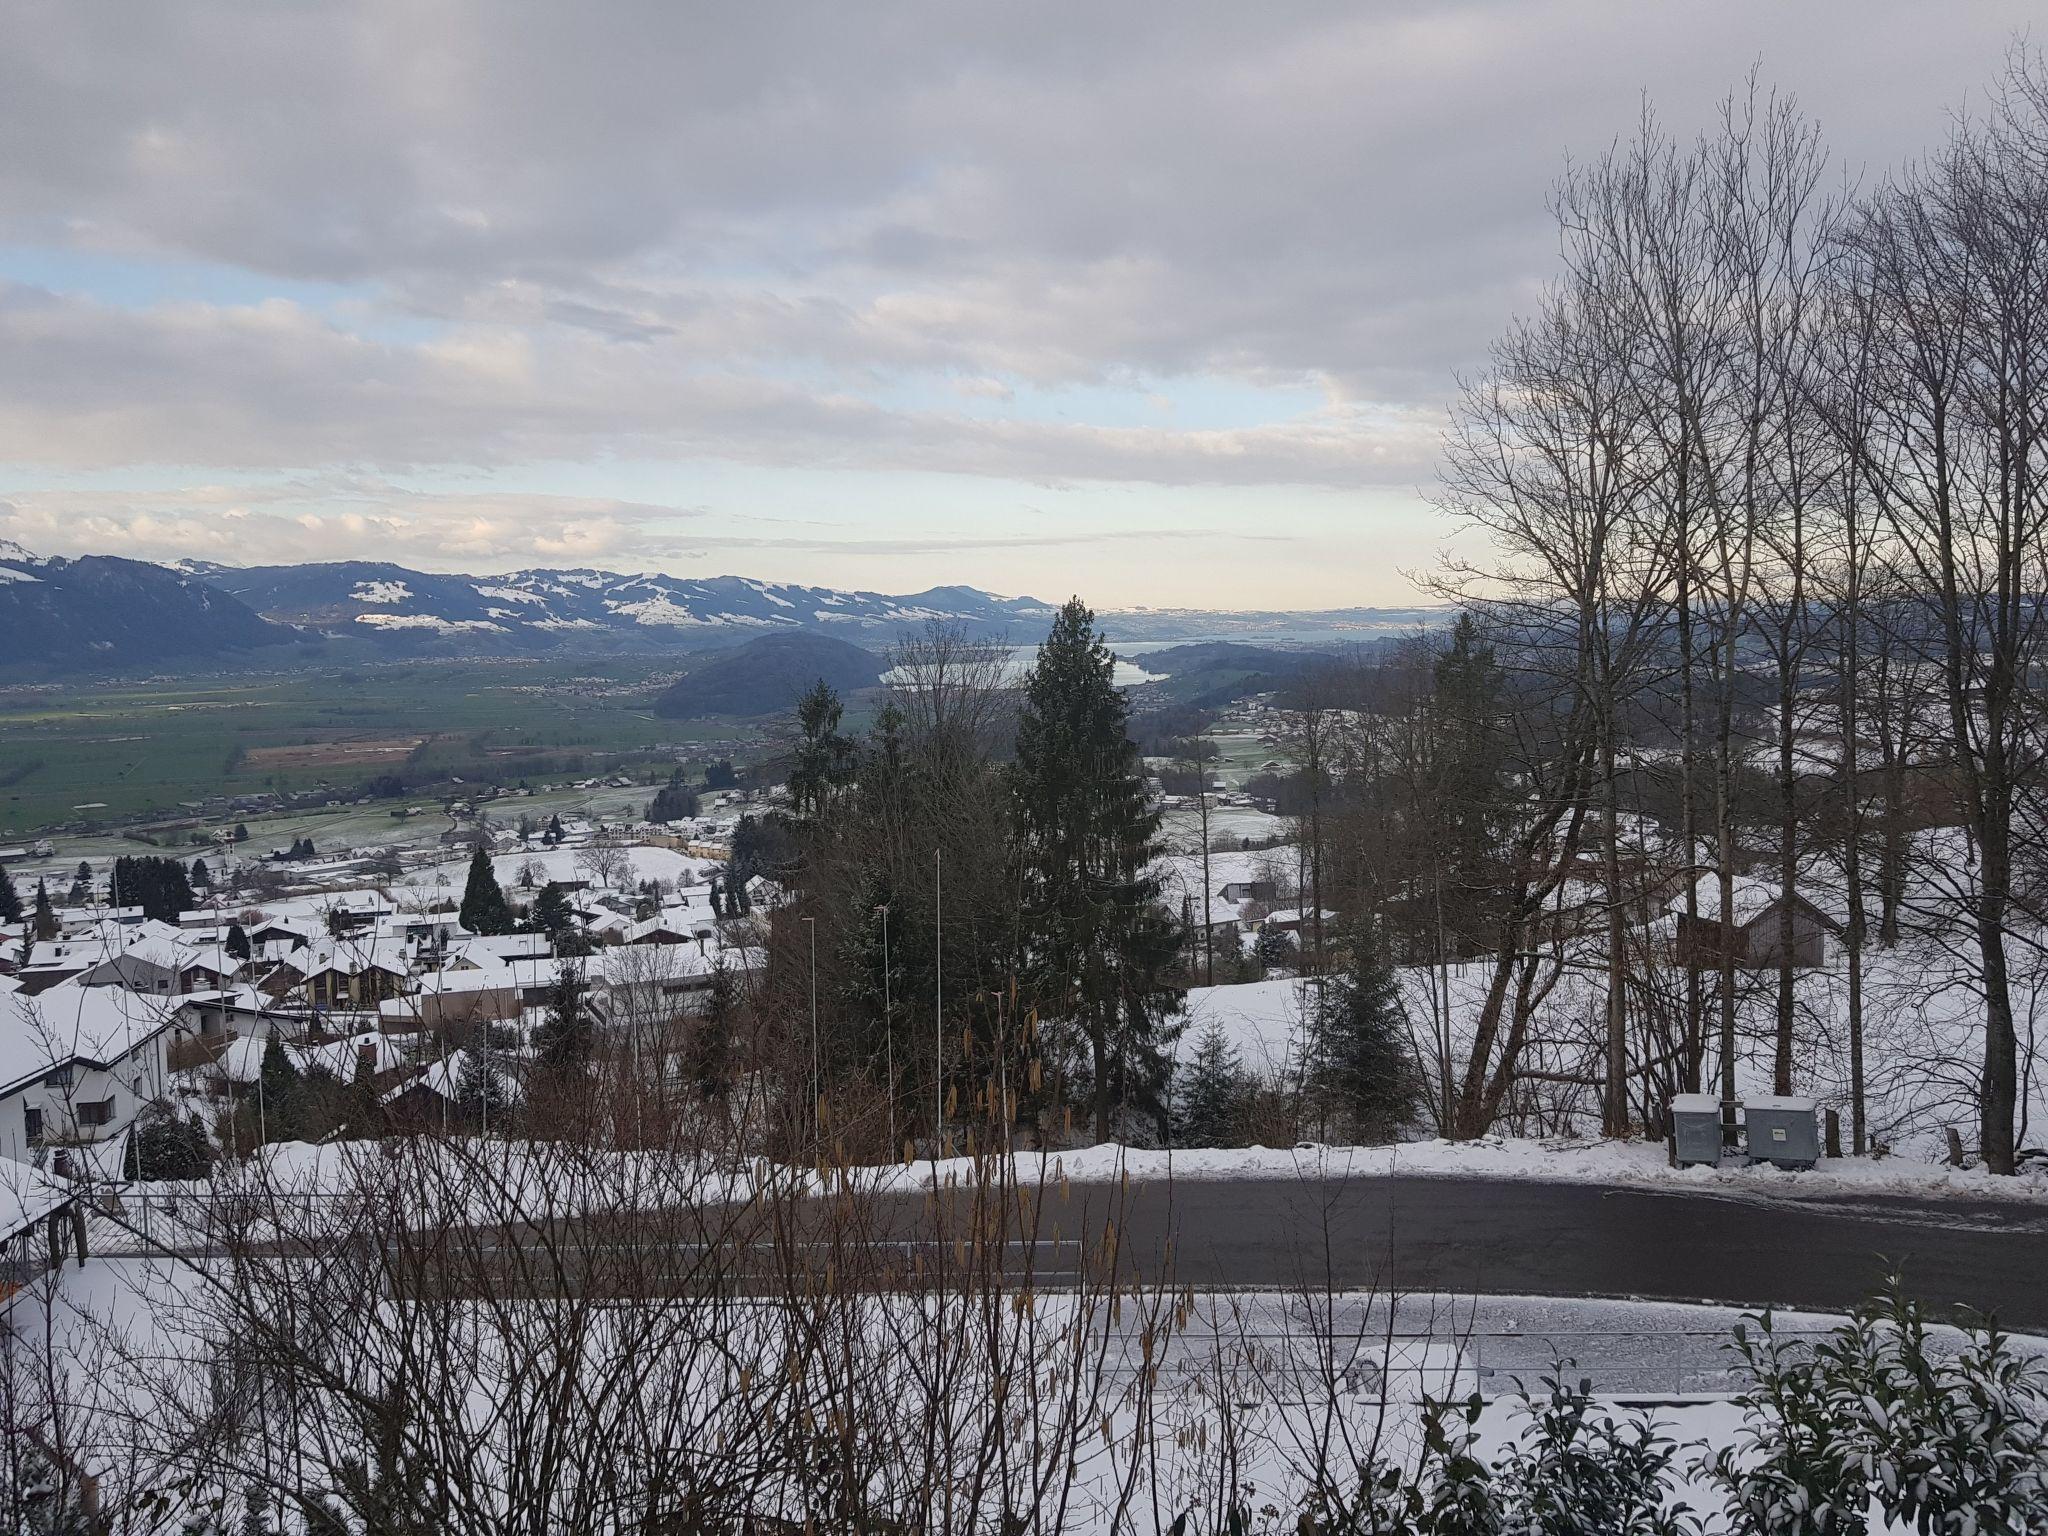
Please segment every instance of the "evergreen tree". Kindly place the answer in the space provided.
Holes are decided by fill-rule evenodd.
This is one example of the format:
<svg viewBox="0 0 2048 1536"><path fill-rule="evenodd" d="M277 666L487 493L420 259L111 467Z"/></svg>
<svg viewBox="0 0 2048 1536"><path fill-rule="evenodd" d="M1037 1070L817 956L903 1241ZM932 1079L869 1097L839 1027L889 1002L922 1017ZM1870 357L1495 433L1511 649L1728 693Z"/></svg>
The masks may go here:
<svg viewBox="0 0 2048 1536"><path fill-rule="evenodd" d="M550 815L542 839L545 845L554 846L562 842L566 834L558 813Z"/></svg>
<svg viewBox="0 0 2048 1536"><path fill-rule="evenodd" d="M169 1114L153 1113L141 1117L131 1129L123 1154L123 1177L132 1180L198 1180L208 1178L214 1158L211 1142L198 1119L181 1120Z"/></svg>
<svg viewBox="0 0 2048 1536"><path fill-rule="evenodd" d="M716 919L722 919L726 914L724 910L721 881L714 877L710 883L708 898L711 914Z"/></svg>
<svg viewBox="0 0 2048 1536"><path fill-rule="evenodd" d="M476 1040L464 1052L455 1087L456 1105L463 1115L486 1128L501 1124L509 1103L509 1096L486 1029L479 1030Z"/></svg>
<svg viewBox="0 0 2048 1536"><path fill-rule="evenodd" d="M682 769L679 764L671 773L666 785L658 792L647 808L646 819L651 822L665 824L675 821L695 818L699 814L700 806L696 792L685 783Z"/></svg>
<svg viewBox="0 0 2048 1536"><path fill-rule="evenodd" d="M1160 852L1159 811L1151 805L1141 759L1127 732L1127 700L1113 683L1114 659L1094 627L1092 614L1077 597L1063 606L1025 681L1012 781L1023 863L1024 965L1053 1039L1089 1078L1096 1138L1107 1141L1118 1104L1159 1115L1179 997L1166 980L1180 944L1149 868Z"/></svg>
<svg viewBox="0 0 2048 1536"><path fill-rule="evenodd" d="M553 938L558 939L575 924L575 914L566 892L560 883L551 881L544 886L535 900L533 908L533 921L538 929Z"/></svg>
<svg viewBox="0 0 2048 1536"><path fill-rule="evenodd" d="M241 962L248 962L252 957L252 945L246 931L238 921L230 924L224 939L224 949L227 956Z"/></svg>
<svg viewBox="0 0 2048 1536"><path fill-rule="evenodd" d="M193 859L188 880L194 890L210 890L212 883L210 871L203 857Z"/></svg>
<svg viewBox="0 0 2048 1536"><path fill-rule="evenodd" d="M74 906L82 906L91 902L92 883L90 864L82 860L77 868L73 883L67 895L67 903Z"/></svg>
<svg viewBox="0 0 2048 1536"><path fill-rule="evenodd" d="M372 1049L358 1049L346 1094L344 1111L347 1128L355 1137L372 1140L383 1133L383 1108L376 1081L376 1055Z"/></svg>
<svg viewBox="0 0 2048 1536"><path fill-rule="evenodd" d="M787 780L793 810L797 816L817 821L834 796L853 779L854 743L839 731L844 708L836 692L821 678L799 700L796 713L800 736Z"/></svg>
<svg viewBox="0 0 2048 1536"><path fill-rule="evenodd" d="M459 922L472 933L480 935L501 935L513 931L514 921L509 904L495 877L488 852L480 845L473 851L464 895L459 911Z"/></svg>
<svg viewBox="0 0 2048 1536"><path fill-rule="evenodd" d="M238 822L233 829L233 841L237 843L246 842L250 835L245 823Z"/></svg>
<svg viewBox="0 0 2048 1536"><path fill-rule="evenodd" d="M301 1075L285 1050L282 1036L274 1030L267 1037L261 1061L259 1088L263 1135L271 1142L298 1139L303 1119L303 1083Z"/></svg>
<svg viewBox="0 0 2048 1536"><path fill-rule="evenodd" d="M176 924L179 914L194 906L194 897L186 868L179 860L153 855L116 858L110 880L110 900L114 906L141 906L145 918Z"/></svg>
<svg viewBox="0 0 2048 1536"><path fill-rule="evenodd" d="M4 868L0 868L0 922L11 923L20 920L23 915L23 908L20 896L11 876Z"/></svg>
<svg viewBox="0 0 2048 1536"><path fill-rule="evenodd" d="M736 787L738 780L737 770L729 760L722 759L709 765L706 770L706 788L711 789L727 789Z"/></svg>
<svg viewBox="0 0 2048 1536"><path fill-rule="evenodd" d="M559 1070L580 1069L588 1062L592 1045L592 1027L584 1000L586 984L580 968L565 960L559 966L546 1000L546 1017L535 1035L541 1061L549 1067Z"/></svg>
<svg viewBox="0 0 2048 1536"><path fill-rule="evenodd" d="M1247 1086L1237 1052L1230 1044L1220 1020L1212 1019L1197 1038L1194 1054L1177 1074L1177 1091L1172 1118L1174 1145L1185 1148L1238 1146Z"/></svg>
<svg viewBox="0 0 2048 1536"><path fill-rule="evenodd" d="M1310 1087L1320 1101L1362 1143L1391 1141L1412 1117L1421 1086L1408 1044L1408 1021L1397 980L1376 925L1360 921L1349 936L1349 962L1343 971L1325 979L1312 1023L1308 1068Z"/></svg>
<svg viewBox="0 0 2048 1536"><path fill-rule="evenodd" d="M30 926L30 933L36 940L48 940L56 938L60 931L60 926L55 916L45 882L39 878L37 886L33 914Z"/></svg>
<svg viewBox="0 0 2048 1536"><path fill-rule="evenodd" d="M738 989L732 972L721 954L714 958L711 974L711 984L704 1009L691 1036L688 1060L690 1075L705 1099L722 1098L730 1087L733 1026L738 1004Z"/></svg>

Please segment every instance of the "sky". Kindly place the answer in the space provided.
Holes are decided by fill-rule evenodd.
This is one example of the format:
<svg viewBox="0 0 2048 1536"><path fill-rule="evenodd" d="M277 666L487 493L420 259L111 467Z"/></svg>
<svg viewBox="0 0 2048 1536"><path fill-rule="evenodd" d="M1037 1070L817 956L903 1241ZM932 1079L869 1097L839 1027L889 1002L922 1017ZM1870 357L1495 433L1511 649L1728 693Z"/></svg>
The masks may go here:
<svg viewBox="0 0 2048 1536"><path fill-rule="evenodd" d="M0 46L0 534L37 552L256 563L364 558L474 573L547 565L732 575L905 593L948 582L1103 606L1307 608L1412 604L1449 531L1429 502L1445 410L1511 318L1535 305L1557 248L1544 200L1557 173L1631 131L1646 97L1678 132L1698 131L1753 66L1816 117L1849 177L1867 182L1928 146L1996 75L2034 6L1914 0L1261 4L1184 1L718 5L438 0L115 6L18 0Z"/></svg>

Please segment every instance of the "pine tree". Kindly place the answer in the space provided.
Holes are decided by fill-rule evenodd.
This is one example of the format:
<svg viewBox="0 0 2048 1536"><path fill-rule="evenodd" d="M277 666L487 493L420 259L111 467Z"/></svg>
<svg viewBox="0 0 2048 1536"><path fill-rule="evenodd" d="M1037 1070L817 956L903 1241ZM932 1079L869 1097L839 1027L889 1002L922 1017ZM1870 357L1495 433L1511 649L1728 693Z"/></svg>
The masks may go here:
<svg viewBox="0 0 2048 1536"><path fill-rule="evenodd" d="M566 892L560 883L551 881L542 888L534 903L533 920L538 929L557 939L575 923L575 914Z"/></svg>
<svg viewBox="0 0 2048 1536"><path fill-rule="evenodd" d="M233 841L239 843L248 841L250 835L246 824L238 822L233 829Z"/></svg>
<svg viewBox="0 0 2048 1536"><path fill-rule="evenodd" d="M382 1105L376 1082L376 1056L373 1049L358 1049L346 1097L346 1119L349 1130L359 1138L372 1139L381 1135L383 1130Z"/></svg>
<svg viewBox="0 0 2048 1536"><path fill-rule="evenodd" d="M475 1041L463 1054L463 1060L457 1076L455 1094L457 1107L465 1116L480 1123L486 1129L501 1122L510 1100L486 1028L480 1030Z"/></svg>
<svg viewBox="0 0 2048 1536"><path fill-rule="evenodd" d="M238 921L230 924L224 939L224 949L227 956L241 962L248 962L252 957L253 947L246 931Z"/></svg>
<svg viewBox="0 0 2048 1536"><path fill-rule="evenodd" d="M690 1073L704 1099L722 1098L730 1087L733 1023L738 1004L738 991L733 974L721 953L713 959L711 983L704 1010L691 1036L688 1061Z"/></svg>
<svg viewBox="0 0 2048 1536"><path fill-rule="evenodd" d="M647 808L646 819L651 822L665 824L675 821L695 818L699 813L700 807L697 793L685 783L682 769L679 764L672 772L665 786L658 792Z"/></svg>
<svg viewBox="0 0 2048 1536"><path fill-rule="evenodd" d="M213 1149L206 1132L197 1119L181 1120L169 1114L151 1113L140 1118L131 1129L123 1154L123 1177L132 1180L198 1180L207 1178L213 1164Z"/></svg>
<svg viewBox="0 0 2048 1536"><path fill-rule="evenodd" d="M588 1061L591 1051L591 1024L583 1000L586 984L579 968L565 960L559 967L547 994L545 1019L536 1033L536 1041L543 1064L559 1070L579 1069Z"/></svg>
<svg viewBox="0 0 2048 1536"><path fill-rule="evenodd" d="M21 919L23 912L21 898L12 878L4 869L0 867L0 922L12 923Z"/></svg>
<svg viewBox="0 0 2048 1536"><path fill-rule="evenodd" d="M1160 851L1158 810L1152 807L1138 749L1127 737L1127 701L1113 682L1114 659L1094 627L1091 611L1076 597L1063 606L1025 682L1012 783L1024 869L1025 966L1053 1039L1077 1065L1084 1046L1096 1137L1107 1141L1118 1103L1159 1114L1179 997L1166 980L1180 948L1171 918L1159 905L1159 883L1147 872Z"/></svg>
<svg viewBox="0 0 2048 1536"><path fill-rule="evenodd" d="M1308 1065L1309 1084L1319 1101L1363 1144L1391 1141L1411 1118L1421 1088L1407 1039L1408 1020L1397 980L1375 923L1358 922L1349 937L1350 962L1342 972L1325 980L1312 1023Z"/></svg>
<svg viewBox="0 0 2048 1536"><path fill-rule="evenodd" d="M56 938L61 930L50 900L45 881L38 880L30 931L32 937L38 940L48 940Z"/></svg>
<svg viewBox="0 0 2048 1536"><path fill-rule="evenodd" d="M210 871L203 857L193 859L188 880L193 890L210 889L212 884Z"/></svg>
<svg viewBox="0 0 2048 1536"><path fill-rule="evenodd" d="M836 793L851 782L854 762L854 743L838 731L844 709L836 692L820 678L798 701L797 714L800 737L787 781L794 814L815 820L822 815Z"/></svg>
<svg viewBox="0 0 2048 1536"><path fill-rule="evenodd" d="M488 852L480 844L473 852L464 895L459 911L459 922L472 933L480 935L500 935L512 932L514 921L509 904L495 877Z"/></svg>
<svg viewBox="0 0 2048 1536"><path fill-rule="evenodd" d="M303 1078L285 1051L282 1036L273 1030L267 1037L261 1061L259 1089L263 1134L268 1141L297 1140L302 1122Z"/></svg>
<svg viewBox="0 0 2048 1536"><path fill-rule="evenodd" d="M141 906L145 918L176 924L180 914L194 906L193 892L185 866L178 860L153 855L136 857L124 856L116 859L110 878L110 901L114 906Z"/></svg>
<svg viewBox="0 0 2048 1536"><path fill-rule="evenodd" d="M551 814L542 837L543 843L548 846L558 845L566 835L558 813Z"/></svg>
<svg viewBox="0 0 2048 1536"><path fill-rule="evenodd" d="M1212 1019L1197 1038L1193 1055L1179 1073L1172 1120L1174 1145L1185 1148L1228 1147L1239 1144L1240 1125L1247 1092L1238 1054L1231 1045L1220 1020Z"/></svg>

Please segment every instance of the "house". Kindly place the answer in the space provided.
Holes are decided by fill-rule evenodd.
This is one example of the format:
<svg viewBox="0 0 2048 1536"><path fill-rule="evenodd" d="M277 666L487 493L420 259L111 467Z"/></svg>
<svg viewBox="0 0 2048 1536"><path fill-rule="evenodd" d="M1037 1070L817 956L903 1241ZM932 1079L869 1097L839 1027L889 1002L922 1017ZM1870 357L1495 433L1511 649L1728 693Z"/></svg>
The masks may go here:
<svg viewBox="0 0 2048 1536"><path fill-rule="evenodd" d="M702 1011L713 990L716 968L722 963L734 981L743 981L765 970L765 951L753 948L720 948L695 944L619 945L590 958L589 978L603 993L611 1017L623 1024L660 1023Z"/></svg>
<svg viewBox="0 0 2048 1536"><path fill-rule="evenodd" d="M1251 879L1229 881L1214 893L1218 899L1231 902L1240 902L1256 900L1270 902L1277 898L1277 881Z"/></svg>
<svg viewBox="0 0 2048 1536"><path fill-rule="evenodd" d="M159 996L169 996L185 990L182 980L187 970L198 962L198 955L179 930L162 922L148 921L130 928L122 928L107 937L103 954L76 977L78 985L90 987L119 987L130 991Z"/></svg>
<svg viewBox="0 0 2048 1536"><path fill-rule="evenodd" d="M177 1011L158 1000L114 987L85 987L67 984L31 997L18 992L0 996L0 1157L29 1161L45 1143L95 1143L118 1137L145 1105L162 1094L168 1077L168 1046L182 1027Z"/></svg>
<svg viewBox="0 0 2048 1536"><path fill-rule="evenodd" d="M1796 968L1814 968L1826 964L1828 936L1838 925L1809 899L1794 893L1786 896L1777 884L1755 877L1738 875L1733 882L1730 943L1734 966L1744 969L1777 969L1786 957L1784 919L1789 915L1791 927L1790 964ZM1670 914L1673 956L1677 963L1696 971L1718 970L1722 962L1723 946L1719 876L1702 875L1695 885L1696 919L1679 910Z"/></svg>
<svg viewBox="0 0 2048 1536"><path fill-rule="evenodd" d="M372 1010L385 1000L403 994L409 987L409 969L396 945L343 940L314 948L287 968L303 972L298 994L307 1007L318 1010Z"/></svg>

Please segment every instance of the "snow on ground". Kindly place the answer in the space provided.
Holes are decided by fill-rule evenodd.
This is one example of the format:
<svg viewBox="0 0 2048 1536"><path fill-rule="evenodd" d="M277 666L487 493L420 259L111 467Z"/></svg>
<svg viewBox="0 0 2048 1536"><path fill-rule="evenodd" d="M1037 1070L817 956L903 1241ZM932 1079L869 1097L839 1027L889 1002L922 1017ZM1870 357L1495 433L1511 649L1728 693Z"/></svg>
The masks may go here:
<svg viewBox="0 0 2048 1536"><path fill-rule="evenodd" d="M1060 1152L1018 1154L1015 1175L1024 1182L1043 1178L1093 1182L1130 1178L1133 1182L1251 1178L1335 1181L1393 1176L1507 1179L1614 1186L1669 1185L1731 1195L1791 1199L1871 1195L2048 1202L2048 1171L2037 1167L2011 1178L1894 1157L1826 1160L1813 1170L1794 1172L1768 1166L1672 1168L1661 1144L1570 1139L1537 1140L1490 1137L1468 1142L1428 1140L1382 1146L1156 1150L1109 1144ZM909 1189L968 1182L979 1175L975 1161L959 1158L875 1170L879 1187Z"/></svg>
<svg viewBox="0 0 2048 1536"><path fill-rule="evenodd" d="M644 845L621 845L617 851L625 863L610 881L616 887L630 888L649 880L658 880L670 887L706 883L718 867L714 863L667 848ZM535 889L549 882L596 881L591 864L591 850L584 848L536 848L492 856L493 871L501 886L509 890L519 887L521 871L533 865ZM402 900L411 897L460 900L466 881L468 859L466 855L413 869L393 883L393 894Z"/></svg>

